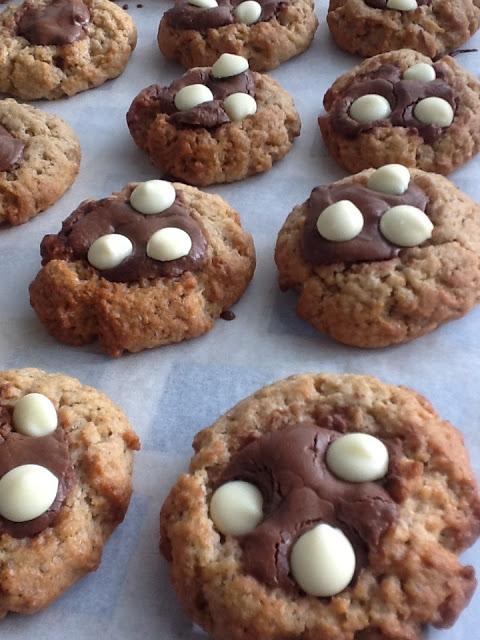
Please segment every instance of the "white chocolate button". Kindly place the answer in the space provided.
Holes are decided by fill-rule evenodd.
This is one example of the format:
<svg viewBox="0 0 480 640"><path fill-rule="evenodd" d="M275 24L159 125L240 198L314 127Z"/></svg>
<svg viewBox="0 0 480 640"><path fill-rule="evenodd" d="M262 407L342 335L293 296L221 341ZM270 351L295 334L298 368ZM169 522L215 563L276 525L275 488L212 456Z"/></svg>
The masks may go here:
<svg viewBox="0 0 480 640"><path fill-rule="evenodd" d="M214 98L212 93L209 88L202 84L192 84L180 89L176 94L174 100L176 108L181 111L187 111L199 105L213 100Z"/></svg>
<svg viewBox="0 0 480 640"><path fill-rule="evenodd" d="M431 124L446 128L452 124L454 117L454 112L450 104L444 99L437 97L429 97L419 101L415 107L413 113L416 118L421 122L425 124Z"/></svg>
<svg viewBox="0 0 480 640"><path fill-rule="evenodd" d="M262 7L259 3L254 0L246 0L240 3L234 10L234 14L237 21L244 24L249 25L256 23L260 18L262 11Z"/></svg>
<svg viewBox="0 0 480 640"><path fill-rule="evenodd" d="M391 109L388 100L379 94L366 94L353 101L350 107L349 114L355 120L363 124L385 119L391 114Z"/></svg>
<svg viewBox="0 0 480 640"><path fill-rule="evenodd" d="M373 436L363 433L350 433L336 439L327 449L326 462L329 469L335 476L352 483L374 481L384 477L388 470L389 458L388 451L383 442Z"/></svg>
<svg viewBox="0 0 480 640"><path fill-rule="evenodd" d="M33 464L25 464L12 469L0 478L0 516L13 522L24 522L35 519L45 513L52 505L56 497L59 483L57 477L44 467Z"/></svg>
<svg viewBox="0 0 480 640"><path fill-rule="evenodd" d="M243 535L255 529L263 517L263 500L261 492L253 484L243 481L231 481L219 487L213 494L210 504L210 516L218 530L223 534L238 535Z"/></svg>
<svg viewBox="0 0 480 640"><path fill-rule="evenodd" d="M247 93L233 93L224 100L224 109L229 117L233 121L238 121L256 113L257 109L257 105L255 99Z"/></svg>
<svg viewBox="0 0 480 640"><path fill-rule="evenodd" d="M398 205L387 210L383 215L380 221L380 230L384 237L394 244L403 247L413 247L421 244L431 237L433 229L433 225L431 221L425 213L416 207L408 205Z"/></svg>
<svg viewBox="0 0 480 640"><path fill-rule="evenodd" d="M308 594L319 597L329 597L337 594L346 588L352 580L355 571L356 561L354 550L349 540L341 530L322 523L301 536L292 547L290 562L293 577L302 589Z"/></svg>
<svg viewBox="0 0 480 640"><path fill-rule="evenodd" d="M404 73L402 77L406 80L415 80L423 82L430 82L436 79L436 73L434 68L432 65L425 63L418 63L408 68Z"/></svg>
<svg viewBox="0 0 480 640"><path fill-rule="evenodd" d="M56 430L58 423L58 419L56 410L49 398L42 394L38 393L30 393L18 400L14 408L13 415L13 423L16 431L24 435L34 437L40 437L48 435Z"/></svg>
<svg viewBox="0 0 480 640"><path fill-rule="evenodd" d="M387 0L387 8L389 9L403 11L409 11L416 10L418 7L416 0Z"/></svg>
<svg viewBox="0 0 480 640"><path fill-rule="evenodd" d="M362 230L364 223L364 219L361 212L354 203L348 200L341 200L326 207L319 216L316 224L319 234L327 240L335 242L349 241L356 237Z"/></svg>
<svg viewBox="0 0 480 640"><path fill-rule="evenodd" d="M408 189L410 181L410 173L407 167L399 164L389 164L381 167L372 174L368 180L368 187L378 192L394 195L403 195Z"/></svg>
<svg viewBox="0 0 480 640"><path fill-rule="evenodd" d="M188 0L188 4L201 8L214 8L218 6L218 4L216 0Z"/></svg>
<svg viewBox="0 0 480 640"><path fill-rule="evenodd" d="M110 269L115 267L122 263L126 258L132 254L133 250L132 242L127 237L120 234L107 234L96 239L90 247L87 256L88 262L97 269L102 270Z"/></svg>
<svg viewBox="0 0 480 640"><path fill-rule="evenodd" d="M132 192L130 199L131 206L137 211L143 214L157 214L162 212L169 208L174 202L176 197L176 193L172 183L162 180L150 180L145 182L138 184Z"/></svg>
<svg viewBox="0 0 480 640"><path fill-rule="evenodd" d="M212 75L216 78L223 78L235 76L249 70L249 65L248 60L242 56L228 53L223 53L217 60L212 67Z"/></svg>
<svg viewBox="0 0 480 640"><path fill-rule="evenodd" d="M190 252L192 245L192 241L188 233L182 229L175 227L165 227L155 232L150 238L148 242L146 251L148 256L154 260L163 261L171 261L186 256Z"/></svg>

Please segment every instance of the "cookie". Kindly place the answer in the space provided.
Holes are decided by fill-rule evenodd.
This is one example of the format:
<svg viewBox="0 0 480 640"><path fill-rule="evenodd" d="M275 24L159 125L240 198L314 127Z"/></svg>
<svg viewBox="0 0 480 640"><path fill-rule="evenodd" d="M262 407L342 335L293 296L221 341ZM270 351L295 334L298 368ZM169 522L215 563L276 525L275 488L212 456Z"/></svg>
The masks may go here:
<svg viewBox="0 0 480 640"><path fill-rule="evenodd" d="M248 59L251 68L256 71L264 71L276 68L283 62L305 51L310 45L318 25L313 0L248 0L242 1L232 0L177 0L174 7L166 11L160 23L158 34L158 46L166 58L177 61L187 68L213 65L222 52L240 55Z"/></svg>
<svg viewBox="0 0 480 640"><path fill-rule="evenodd" d="M295 376L259 390L194 437L194 454L188 472L179 477L161 510L161 549L170 564L173 585L189 616L216 639L261 640L311 638L326 640L421 640L423 626L450 627L470 599L476 584L473 567L460 564L457 555L475 541L480 531L480 498L460 433L449 423L440 419L426 399L406 388L390 386L365 376L319 374Z"/></svg>
<svg viewBox="0 0 480 640"><path fill-rule="evenodd" d="M91 343L98 338L103 349L109 356L120 356L124 351L135 352L198 336L211 329L216 319L242 296L253 275L255 264L253 238L242 229L238 214L219 197L182 184L153 180L144 183L127 185L122 191L102 200L86 200L65 220L59 234L46 236L41 244L42 268L30 286L31 303L48 332L62 342L74 345Z"/></svg>
<svg viewBox="0 0 480 640"><path fill-rule="evenodd" d="M346 344L364 348L381 347L406 342L430 332L445 322L461 317L480 301L480 207L441 176L397 165L387 165L377 170L367 170L329 185L315 188L307 201L296 207L288 217L278 236L275 254L281 290L293 289L299 294L297 313L319 330Z"/></svg>
<svg viewBox="0 0 480 640"><path fill-rule="evenodd" d="M393 0L330 0L327 21L331 33L338 46L348 52L366 57L398 49L409 48L420 52L432 58L438 57L450 52L467 41L478 30L480 23L480 9L477 0Z"/></svg>
<svg viewBox="0 0 480 640"><path fill-rule="evenodd" d="M278 83L269 77L249 70L247 60L240 56L223 54L211 68L197 68L187 71L183 76L166 87L152 85L141 91L134 100L127 114L127 124L136 145L148 153L153 165L174 178L198 186L232 182L270 169L273 163L285 156L291 148L294 140L300 133L300 119L291 97Z"/></svg>
<svg viewBox="0 0 480 640"><path fill-rule="evenodd" d="M0 100L0 224L4 223L12 225L22 224L55 203L73 183L79 171L81 154L79 142L74 132L63 120L56 116L27 105L20 104L12 99Z"/></svg>
<svg viewBox="0 0 480 640"><path fill-rule="evenodd" d="M67 96L98 86L122 73L136 44L136 29L129 15L109 0L26 0L23 4L6 8L0 15L0 91L25 100L47 99L51 100Z"/></svg>
<svg viewBox="0 0 480 640"><path fill-rule="evenodd" d="M328 150L338 163L351 173L389 163L398 163L446 175L472 158L480 150L480 82L459 66L453 58L445 57L435 63L421 54L407 49L379 55L367 60L350 72L340 77L325 94L324 101L326 114L318 118L320 130Z"/></svg>
<svg viewBox="0 0 480 640"><path fill-rule="evenodd" d="M0 568L0 619L10 612L31 614L47 606L82 576L96 569L100 563L103 546L125 515L131 497L132 451L139 449L139 442L126 417L105 395L69 376L46 373L37 369L22 369L0 372L0 550L2 557Z"/></svg>

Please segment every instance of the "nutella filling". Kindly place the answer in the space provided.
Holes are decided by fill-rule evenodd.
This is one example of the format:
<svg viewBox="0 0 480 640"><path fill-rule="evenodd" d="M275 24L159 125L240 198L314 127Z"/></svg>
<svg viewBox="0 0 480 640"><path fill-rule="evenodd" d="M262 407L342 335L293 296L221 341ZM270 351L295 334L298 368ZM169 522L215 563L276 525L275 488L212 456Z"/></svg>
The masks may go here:
<svg viewBox="0 0 480 640"><path fill-rule="evenodd" d="M157 114L164 113L168 115L171 123L178 126L196 126L209 129L230 122L230 119L223 107L223 102L225 98L234 93L245 93L255 97L255 82L253 74L248 71L229 77L220 79L214 78L208 68L197 68L188 71L180 78L171 83L168 87L161 87L157 85L152 85L143 90L134 100L127 115L127 124L132 130L140 127L140 122L151 122ZM183 88L193 84L205 84L211 91L215 100L203 103L189 110L179 111L176 107L174 101L176 93Z"/></svg>
<svg viewBox="0 0 480 640"><path fill-rule="evenodd" d="M10 132L1 125L0 126L0 171L9 171L22 160L24 148L24 144L9 133Z"/></svg>
<svg viewBox="0 0 480 640"><path fill-rule="evenodd" d="M346 137L356 137L360 134L369 131L379 126L398 126L416 129L427 143L432 143L440 137L446 129L436 125L423 123L414 116L414 108L420 100L430 97L437 97L446 100L455 112L456 108L456 98L454 90L444 79L443 64L440 62L433 65L436 73L437 79L430 82L424 82L416 80L402 80L401 69L391 64L381 65L377 70L357 78L335 101L330 112L330 116L333 129L338 133ZM365 94L378 94L382 96L389 102L392 112L389 117L381 121L376 121L362 124L351 117L349 112L352 102Z"/></svg>
<svg viewBox="0 0 480 640"><path fill-rule="evenodd" d="M306 261L315 265L326 265L338 263L352 263L356 262L388 260L397 256L402 249L388 241L380 232L379 225L381 217L389 208L400 205L408 205L416 207L424 212L428 203L428 197L420 188L411 183L407 191L401 195L394 195L378 192L358 184L336 184L318 187L313 190L307 203L308 209L303 232L303 255ZM350 241L333 242L321 237L316 226L318 217L326 207L341 200L350 200L363 213L364 225L360 234Z"/></svg>
<svg viewBox="0 0 480 640"><path fill-rule="evenodd" d="M80 0L55 0L45 6L37 7L28 3L20 10L17 25L17 35L22 36L34 45L63 45L70 44L84 37L85 33L84 27L90 22L90 13L86 5Z"/></svg>
<svg viewBox="0 0 480 640"><path fill-rule="evenodd" d="M186 271L195 271L201 268L205 262L207 242L200 222L191 215L178 193L175 201L172 206L161 213L153 215L145 215L135 211L129 203L129 199L132 188L127 195L123 194L96 201L85 201L63 223L59 234L45 236L41 244L42 265L53 259L87 260L88 250L96 239L106 234L117 233L129 238L133 246L133 253L115 268L100 271L101 276L113 282L134 282L144 279L179 276ZM192 246L188 255L178 259L162 262L148 257L146 251L147 243L154 232L166 227L176 227L185 231L191 238Z"/></svg>
<svg viewBox="0 0 480 640"><path fill-rule="evenodd" d="M364 0L367 5L373 8L380 9L387 9L387 0ZM429 5L431 4L432 0L416 0L418 6L422 6Z"/></svg>
<svg viewBox="0 0 480 640"><path fill-rule="evenodd" d="M234 13L235 8L243 0L218 0L218 6L211 8L203 8L188 4L185 0L177 0L175 6L167 11L165 15L170 25L173 29L204 31L208 29L213 29L232 24L236 21ZM262 9L258 22L263 21L268 21L275 17L279 8L283 5L287 4L289 0L257 0Z"/></svg>
<svg viewBox="0 0 480 640"><path fill-rule="evenodd" d="M398 517L398 506L379 482L349 483L336 478L326 466L325 457L328 446L342 434L332 428L343 428L336 423L344 419L334 414L326 417L322 422L323 426L305 423L270 433L247 445L234 456L221 478L221 484L234 480L242 480L253 484L262 492L264 519L252 532L238 538L243 551L243 561L246 571L268 585L289 590L299 589L291 575L289 559L292 546L301 535L317 524L324 523L342 529L355 550L357 567L354 579L362 567L366 565L369 548L376 546L384 534Z"/></svg>
<svg viewBox="0 0 480 640"><path fill-rule="evenodd" d="M58 478L59 484L55 500L49 509L39 517L25 522L13 522L0 516L0 535L5 533L15 538L33 537L54 523L63 504L73 484L73 470L67 443L62 428L57 428L55 432L50 435L36 438L23 435L12 430L12 420L10 412L6 407L0 406L0 478L16 467L27 464L35 464L46 468Z"/></svg>

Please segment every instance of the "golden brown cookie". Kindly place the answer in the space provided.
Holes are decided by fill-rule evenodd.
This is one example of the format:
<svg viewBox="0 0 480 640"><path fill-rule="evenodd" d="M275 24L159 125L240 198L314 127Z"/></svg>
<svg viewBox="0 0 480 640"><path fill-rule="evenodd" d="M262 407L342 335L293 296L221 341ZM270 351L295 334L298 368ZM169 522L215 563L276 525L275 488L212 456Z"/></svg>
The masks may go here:
<svg viewBox="0 0 480 640"><path fill-rule="evenodd" d="M224 54L213 67L191 69L167 87L152 85L140 92L133 102L127 114L127 122L134 141L140 148L148 153L153 164L168 175L196 186L233 182L269 170L276 161L284 157L290 150L294 140L300 133L300 119L291 96L275 81L268 76L249 71L247 61L239 56ZM223 72L231 75L219 77L214 76L218 63Z"/></svg>
<svg viewBox="0 0 480 640"><path fill-rule="evenodd" d="M253 238L242 229L238 214L219 197L182 184L159 181L149 181L145 183L127 185L121 192L99 201L86 200L63 223L60 234L46 236L42 243L43 266L30 287L31 303L47 330L60 341L74 345L88 344L98 338L103 349L110 356L120 356L125 351L134 352L198 336L211 329L216 319L242 296L253 275L255 264Z"/></svg>
<svg viewBox="0 0 480 640"><path fill-rule="evenodd" d="M158 45L165 57L179 62L186 68L213 65L221 53L230 53L240 55L248 59L252 70L263 71L274 69L283 62L303 52L309 47L318 25L313 0L268 0L241 2L237 0L204 0L194 0L191 4L184 0L179 0L176 5L165 13L160 23L158 34Z"/></svg>
<svg viewBox="0 0 480 640"><path fill-rule="evenodd" d="M467 41L477 30L480 24L480 9L477 0L330 0L327 21L331 33L337 44L346 51L366 57L398 49L409 48L420 52L432 58L438 57L450 52Z"/></svg>
<svg viewBox="0 0 480 640"><path fill-rule="evenodd" d="M25 100L52 99L68 96L98 86L122 73L136 44L136 29L130 16L118 6L109 0L27 0L22 5L7 7L0 16L0 91Z"/></svg>
<svg viewBox="0 0 480 640"><path fill-rule="evenodd" d="M278 235L275 255L281 290L292 289L299 294L297 313L319 330L346 344L361 347L382 347L407 341L428 333L447 321L461 317L480 301L480 207L442 176L391 164L378 170L367 170L324 187L313 189L310 199L293 209Z"/></svg>
<svg viewBox="0 0 480 640"><path fill-rule="evenodd" d="M21 104L12 99L0 100L0 223L15 225L22 224L56 202L72 184L78 174L81 155L79 142L73 130L60 118L30 106Z"/></svg>
<svg viewBox="0 0 480 640"><path fill-rule="evenodd" d="M459 66L453 58L447 56L434 63L423 55L410 50L399 50L373 57L339 78L325 94L324 103L326 114L319 117L319 124L324 141L329 151L338 163L352 173L371 167L378 167L388 163L398 163L447 175L477 154L480 147L480 82Z"/></svg>
<svg viewBox="0 0 480 640"><path fill-rule="evenodd" d="M33 613L48 605L85 574L96 569L100 563L103 547L115 528L124 518L131 497L132 451L139 449L139 442L126 417L105 395L73 378L60 374L49 374L34 368L0 372L0 548L2 559L0 567L0 619L10 612Z"/></svg>
<svg viewBox="0 0 480 640"><path fill-rule="evenodd" d="M172 583L189 616L218 640L255 640L317 638L324 640L420 640L426 623L442 628L452 625L471 597L476 583L473 567L462 566L457 555L477 539L480 529L480 503L478 490L459 431L438 416L425 398L405 388L390 386L368 376L313 374L291 377L255 392L194 438L195 454L186 473L179 477L161 510L161 550L170 563ZM331 582L343 572L346 558L339 547L354 548L354 572L350 582L340 590ZM334 594L322 597L307 595L300 583L310 591L326 578ZM314 571L319 564L327 569L321 576Z"/></svg>

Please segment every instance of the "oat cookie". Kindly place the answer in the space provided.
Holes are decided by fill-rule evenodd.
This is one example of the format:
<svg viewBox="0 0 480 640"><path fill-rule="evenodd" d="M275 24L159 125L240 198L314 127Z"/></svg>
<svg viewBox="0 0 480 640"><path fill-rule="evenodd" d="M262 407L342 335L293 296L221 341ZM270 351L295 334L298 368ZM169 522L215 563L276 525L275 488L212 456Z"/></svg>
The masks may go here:
<svg viewBox="0 0 480 640"><path fill-rule="evenodd" d="M161 510L161 549L170 563L172 582L189 616L219 640L317 639L330 640L421 640L423 626L450 627L470 599L476 584L473 567L460 565L457 555L477 539L480 529L480 499L460 433L437 415L425 398L405 388L390 386L367 376L313 374L292 377L257 391L195 437L189 471L178 479Z"/></svg>
<svg viewBox="0 0 480 640"><path fill-rule="evenodd" d="M326 114L319 117L319 124L324 141L329 151L338 163L352 173L371 167L378 167L388 163L398 163L447 175L477 154L480 147L480 82L460 67L454 59L447 56L435 62L412 50L401 50L373 57L339 78L325 94L324 103Z"/></svg>
<svg viewBox="0 0 480 640"><path fill-rule="evenodd" d="M231 182L269 170L274 162L284 157L290 150L294 140L300 133L300 119L290 95L276 82L267 76L250 71L246 59L240 56L223 54L213 67L191 69L167 87L152 85L140 92L133 102L127 114L127 123L135 143L148 153L153 164L167 174L193 185L202 186Z"/></svg>
<svg viewBox="0 0 480 640"><path fill-rule="evenodd" d="M49 374L34 368L0 372L0 548L2 559L0 567L0 619L10 612L33 613L48 605L85 574L96 569L100 563L103 547L115 528L124 518L131 497L132 451L139 449L139 442L126 417L105 395L73 378L60 374Z"/></svg>
<svg viewBox="0 0 480 640"><path fill-rule="evenodd" d="M0 100L0 224L5 223L12 225L22 224L56 202L73 183L79 171L81 154L79 142L74 132L63 120L56 116L27 105L20 104L12 99Z"/></svg>
<svg viewBox="0 0 480 640"><path fill-rule="evenodd" d="M103 349L110 356L120 356L125 351L134 352L198 336L211 329L216 319L241 297L252 277L255 266L255 255L252 237L242 229L238 214L219 197L182 184L154 180L143 183L127 185L121 192L99 201L86 200L65 220L59 234L46 236L41 247L43 266L30 287L31 303L47 330L60 341L74 345L91 343L98 338Z"/></svg>
<svg viewBox="0 0 480 640"><path fill-rule="evenodd" d="M242 0L194 0L177 0L176 5L165 13L160 23L158 34L158 45L163 54L169 59L178 61L186 68L213 65L221 53L237 54L247 58L252 69L256 71L264 71L276 68L283 62L305 51L313 39L318 23L315 13L313 0Z"/></svg>
<svg viewBox="0 0 480 640"><path fill-rule="evenodd" d="M26 0L23 4L6 8L0 15L0 91L25 100L52 99L68 96L98 86L122 73L136 44L136 29L129 15L109 0Z"/></svg>
<svg viewBox="0 0 480 640"><path fill-rule="evenodd" d="M287 219L278 236L275 255L281 289L294 289L299 295L297 313L317 329L346 344L361 347L382 347L407 341L428 333L447 321L461 317L480 301L480 207L441 176L397 165L388 165L376 170L367 170L329 185L315 188L308 200L294 209Z"/></svg>
<svg viewBox="0 0 480 640"><path fill-rule="evenodd" d="M330 0L327 21L331 33L337 44L346 51L366 57L402 48L411 48L433 58L449 53L467 41L478 29L480 22L480 7L477 0Z"/></svg>

